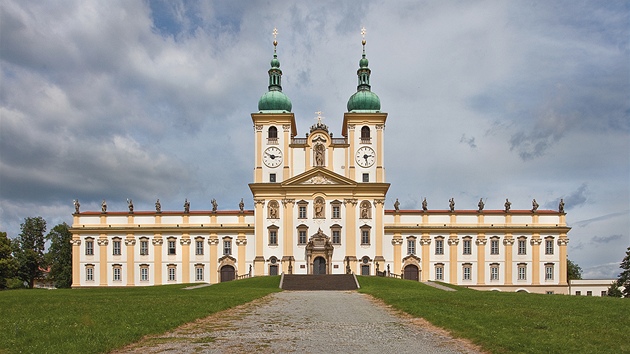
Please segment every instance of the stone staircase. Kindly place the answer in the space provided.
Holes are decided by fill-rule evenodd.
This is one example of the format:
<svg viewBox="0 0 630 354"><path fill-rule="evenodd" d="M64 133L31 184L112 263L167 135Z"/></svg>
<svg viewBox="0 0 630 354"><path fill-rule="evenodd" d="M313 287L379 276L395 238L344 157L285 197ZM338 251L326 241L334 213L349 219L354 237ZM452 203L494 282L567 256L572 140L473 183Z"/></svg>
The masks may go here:
<svg viewBox="0 0 630 354"><path fill-rule="evenodd" d="M281 279L280 288L287 290L299 290L303 291L324 290L355 290L358 288L358 284L354 275L352 274L305 275L293 275L283 274Z"/></svg>

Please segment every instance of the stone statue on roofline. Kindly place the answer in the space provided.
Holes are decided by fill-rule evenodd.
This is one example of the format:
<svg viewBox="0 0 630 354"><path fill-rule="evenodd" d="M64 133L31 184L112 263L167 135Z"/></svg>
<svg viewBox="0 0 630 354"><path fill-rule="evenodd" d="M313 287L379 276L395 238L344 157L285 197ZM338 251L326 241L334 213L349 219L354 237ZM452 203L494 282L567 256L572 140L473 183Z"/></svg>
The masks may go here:
<svg viewBox="0 0 630 354"><path fill-rule="evenodd" d="M484 207L485 207L485 203L484 203L482 198L480 198L480 200L478 204L478 210L479 212L483 211Z"/></svg>
<svg viewBox="0 0 630 354"><path fill-rule="evenodd" d="M129 213L133 213L134 211L134 207L132 199L127 198L127 202L129 211Z"/></svg>
<svg viewBox="0 0 630 354"><path fill-rule="evenodd" d="M506 201L504 205L505 209L504 210L505 212L509 212L511 208L511 201L510 203L507 197L506 200Z"/></svg>
<svg viewBox="0 0 630 354"><path fill-rule="evenodd" d="M155 204L156 213L161 213L161 204L159 198L158 198Z"/></svg>
<svg viewBox="0 0 630 354"><path fill-rule="evenodd" d="M217 203L216 199L213 198L211 201L212 207L212 211L215 212L216 212L218 207L218 203Z"/></svg>
<svg viewBox="0 0 630 354"><path fill-rule="evenodd" d="M536 201L536 199L533 199L532 204L532 212L536 212L539 207L539 205Z"/></svg>
<svg viewBox="0 0 630 354"><path fill-rule="evenodd" d="M73 202L75 210L75 213L78 214L80 213L80 204L78 199L74 199Z"/></svg>
<svg viewBox="0 0 630 354"><path fill-rule="evenodd" d="M107 211L107 204L105 199L104 198L101 204L102 213L106 213Z"/></svg>
<svg viewBox="0 0 630 354"><path fill-rule="evenodd" d="M242 197L241 200L239 204L239 208L241 212L244 211L244 202Z"/></svg>
<svg viewBox="0 0 630 354"><path fill-rule="evenodd" d="M561 199L559 203L559 207L558 210L560 213L564 213L564 210L565 204L562 198Z"/></svg>
<svg viewBox="0 0 630 354"><path fill-rule="evenodd" d="M449 201L449 208L451 212L454 212L455 208L455 205L454 198L450 198Z"/></svg>
<svg viewBox="0 0 630 354"><path fill-rule="evenodd" d="M190 203L187 199L186 197L184 205L184 213L188 214L190 211Z"/></svg>
<svg viewBox="0 0 630 354"><path fill-rule="evenodd" d="M396 211L399 211L399 208L400 204L398 198L397 198L394 204L394 207Z"/></svg>
<svg viewBox="0 0 630 354"><path fill-rule="evenodd" d="M427 211L428 209L428 204L425 196L422 202L422 207L423 211Z"/></svg>

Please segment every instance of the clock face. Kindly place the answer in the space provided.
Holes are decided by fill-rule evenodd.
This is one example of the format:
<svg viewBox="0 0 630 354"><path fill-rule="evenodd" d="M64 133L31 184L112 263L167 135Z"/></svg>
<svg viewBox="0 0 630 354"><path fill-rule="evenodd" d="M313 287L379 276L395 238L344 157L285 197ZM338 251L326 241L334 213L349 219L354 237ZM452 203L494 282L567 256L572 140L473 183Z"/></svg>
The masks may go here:
<svg viewBox="0 0 630 354"><path fill-rule="evenodd" d="M356 161L359 166L365 168L369 167L373 165L375 161L375 153L373 149L369 147L362 147L357 150L356 157Z"/></svg>
<svg viewBox="0 0 630 354"><path fill-rule="evenodd" d="M271 168L274 168L279 166L282 162L282 152L279 148L275 147L269 147L264 151L263 156L263 161L265 165Z"/></svg>

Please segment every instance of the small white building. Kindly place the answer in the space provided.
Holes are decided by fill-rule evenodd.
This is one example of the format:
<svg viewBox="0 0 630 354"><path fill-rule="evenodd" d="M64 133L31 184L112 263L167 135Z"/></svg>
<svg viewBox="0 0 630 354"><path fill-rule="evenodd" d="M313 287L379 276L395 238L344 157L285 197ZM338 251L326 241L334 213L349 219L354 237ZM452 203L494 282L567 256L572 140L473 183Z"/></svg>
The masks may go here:
<svg viewBox="0 0 630 354"><path fill-rule="evenodd" d="M606 296L609 288L617 279L581 279L579 280L569 280L569 295L588 296ZM623 291L623 287L619 288Z"/></svg>

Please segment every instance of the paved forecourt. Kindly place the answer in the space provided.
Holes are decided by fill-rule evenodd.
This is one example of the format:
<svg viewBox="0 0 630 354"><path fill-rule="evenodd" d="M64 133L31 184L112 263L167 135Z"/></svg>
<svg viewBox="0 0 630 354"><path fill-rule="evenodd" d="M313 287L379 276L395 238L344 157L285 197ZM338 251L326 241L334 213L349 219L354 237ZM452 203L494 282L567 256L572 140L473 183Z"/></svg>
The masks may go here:
<svg viewBox="0 0 630 354"><path fill-rule="evenodd" d="M456 340L421 320L398 314L364 294L351 291L285 291L272 294L264 298L183 326L172 332L149 338L124 349L119 353L230 353L253 352L280 353L292 352L309 353L347 353L351 352L374 353L479 353L474 347L461 340Z"/></svg>

